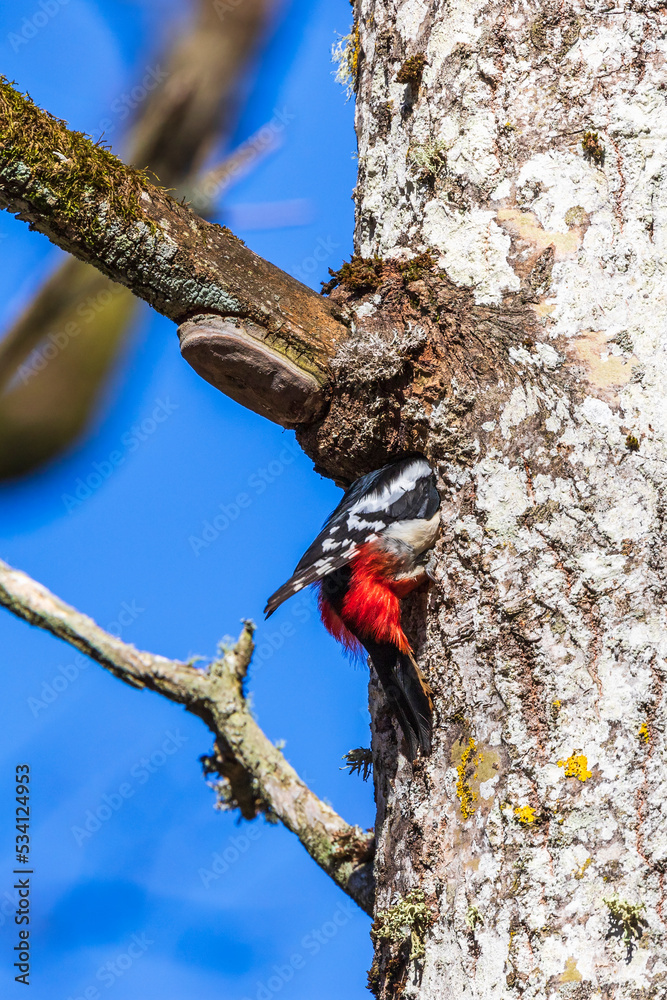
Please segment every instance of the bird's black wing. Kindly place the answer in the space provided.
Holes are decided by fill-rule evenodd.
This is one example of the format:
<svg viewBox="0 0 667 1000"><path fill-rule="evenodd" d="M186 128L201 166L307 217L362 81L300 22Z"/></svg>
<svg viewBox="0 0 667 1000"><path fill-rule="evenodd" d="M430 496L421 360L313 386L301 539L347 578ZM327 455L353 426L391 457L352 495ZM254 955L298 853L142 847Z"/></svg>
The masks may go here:
<svg viewBox="0 0 667 1000"><path fill-rule="evenodd" d="M281 603L300 590L350 562L362 546L376 538L391 523L399 519L425 517L432 504L434 476L426 460L419 456L410 456L361 477L353 483L326 522L322 530L300 560L292 576L267 601L265 614L268 618ZM436 491L436 510L438 500Z"/></svg>

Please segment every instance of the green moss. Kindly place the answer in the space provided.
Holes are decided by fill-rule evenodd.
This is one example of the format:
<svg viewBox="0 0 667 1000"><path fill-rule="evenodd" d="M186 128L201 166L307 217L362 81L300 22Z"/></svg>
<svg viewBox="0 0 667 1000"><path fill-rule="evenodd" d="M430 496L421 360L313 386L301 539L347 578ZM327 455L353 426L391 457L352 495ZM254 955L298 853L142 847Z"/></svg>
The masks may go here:
<svg viewBox="0 0 667 1000"><path fill-rule="evenodd" d="M379 257L364 258L354 255L349 262L345 262L337 272L329 268L330 281L322 283L322 294L330 294L338 285L357 294L364 294L376 290L390 277L398 272L406 284L422 278L435 270L438 255L435 250L430 249L404 262L386 261Z"/></svg>
<svg viewBox="0 0 667 1000"><path fill-rule="evenodd" d="M20 93L4 76L0 76L0 170L26 179L29 183L31 200L65 221L80 224L87 215L93 229L102 230L105 222L100 217L100 203L106 203L110 215L132 222L146 219L140 203L140 195L147 182L147 172L128 167L105 147L95 143L83 133L69 130L65 122L38 108L28 96Z"/></svg>
<svg viewBox="0 0 667 1000"><path fill-rule="evenodd" d="M220 227L225 234L236 241L238 243L243 246L246 246L245 242L239 237L230 230L226 225L223 225Z"/></svg>
<svg viewBox="0 0 667 1000"><path fill-rule="evenodd" d="M465 921L471 932L473 932L478 924L483 924L483 919L477 906L475 905L470 905L467 910Z"/></svg>
<svg viewBox="0 0 667 1000"><path fill-rule="evenodd" d="M639 441L636 436L630 434L626 437L625 444L627 450L631 452L635 452L639 451Z"/></svg>
<svg viewBox="0 0 667 1000"><path fill-rule="evenodd" d="M409 937L410 941L410 960L418 960L425 955L424 942L427 931L435 918L426 903L422 889L415 889L388 909L379 912L371 928L372 941L388 941L401 944Z"/></svg>
<svg viewBox="0 0 667 1000"><path fill-rule="evenodd" d="M585 157L599 165L603 164L605 156L605 150L597 132L588 131L584 133L582 141L582 147Z"/></svg>
<svg viewBox="0 0 667 1000"><path fill-rule="evenodd" d="M400 264L399 269L406 283L422 279L425 275L434 271L437 263L438 255L435 250L430 249L405 262Z"/></svg>
<svg viewBox="0 0 667 1000"><path fill-rule="evenodd" d="M365 258L354 255L349 262L345 262L337 272L329 268L330 281L322 284L322 294L328 294L339 285L351 291L362 294L366 292L375 290L381 285L383 278L383 261L380 257Z"/></svg>
<svg viewBox="0 0 667 1000"><path fill-rule="evenodd" d="M372 860L375 852L375 842L373 836L364 836L358 827L350 827L343 833L334 836L332 856L336 867L340 867L346 861L352 862L356 866ZM372 829L366 832L372 835Z"/></svg>
<svg viewBox="0 0 667 1000"><path fill-rule="evenodd" d="M426 61L425 57L421 52L408 58L402 65L396 77L397 82L405 84L409 84L417 89L421 82Z"/></svg>

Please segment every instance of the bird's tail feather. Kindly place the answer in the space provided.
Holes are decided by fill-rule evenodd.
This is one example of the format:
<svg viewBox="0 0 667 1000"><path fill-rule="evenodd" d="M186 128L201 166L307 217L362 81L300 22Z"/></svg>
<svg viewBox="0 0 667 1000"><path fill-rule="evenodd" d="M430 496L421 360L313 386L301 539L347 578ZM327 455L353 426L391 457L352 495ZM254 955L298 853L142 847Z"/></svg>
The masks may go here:
<svg viewBox="0 0 667 1000"><path fill-rule="evenodd" d="M431 688L411 653L400 652L394 645L364 642L391 708L399 722L409 748L410 759L415 759L418 747L425 757L431 754L432 718L433 701Z"/></svg>

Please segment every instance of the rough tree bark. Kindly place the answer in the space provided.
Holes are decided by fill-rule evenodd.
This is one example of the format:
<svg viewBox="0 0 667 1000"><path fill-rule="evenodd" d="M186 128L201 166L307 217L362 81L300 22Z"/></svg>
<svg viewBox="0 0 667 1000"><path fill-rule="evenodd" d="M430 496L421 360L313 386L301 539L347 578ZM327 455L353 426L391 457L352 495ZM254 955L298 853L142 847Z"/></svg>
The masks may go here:
<svg viewBox="0 0 667 1000"><path fill-rule="evenodd" d="M405 947L380 938L371 980L378 998L666 997L667 977L663 911L667 842L663 800L667 783L664 686L667 650L665 541L667 429L664 269L666 208L665 7L658 3L479 3L361 0L357 10L359 35L357 253L396 260L433 248L441 269L408 286L406 298L366 299L357 338L359 352L378 337L423 340L406 382L385 394L397 408L393 426L398 437L422 429L425 450L440 470L443 489L443 533L439 548L439 584L413 612L423 663L438 693L435 755L414 769L396 753L394 735L380 709L375 714L374 754L377 802L376 912L419 887L432 913L422 962L406 967Z"/></svg>
<svg viewBox="0 0 667 1000"><path fill-rule="evenodd" d="M667 15L659 3L446 3L442 0L357 0L347 63L357 83L358 163L356 257L339 275L320 352L313 350L313 323L289 317L288 332L296 366L301 333L326 369L317 409L291 418L305 449L325 472L344 482L406 449L421 448L439 471L443 529L437 552L437 586L410 601L407 621L436 694L434 755L411 765L399 751L396 731L372 682L374 776L377 800L373 990L378 998L494 1000L567 997L623 1000L667 997L663 900L667 844L662 802L667 785L664 684L667 654L665 544L667 433L664 266L667 156L664 75ZM180 321L191 282L172 285L168 311L157 279L135 264L125 239L122 257L96 235L57 223L30 193L30 178L5 166L0 178L4 203L123 281ZM209 309L224 325L240 279L228 244L152 193L143 210L183 246L179 260L200 279L196 296L213 280ZM310 298L287 297L315 315ZM224 385L225 358L212 359ZM281 342L281 316L268 332ZM184 239L188 225L202 240Z"/></svg>

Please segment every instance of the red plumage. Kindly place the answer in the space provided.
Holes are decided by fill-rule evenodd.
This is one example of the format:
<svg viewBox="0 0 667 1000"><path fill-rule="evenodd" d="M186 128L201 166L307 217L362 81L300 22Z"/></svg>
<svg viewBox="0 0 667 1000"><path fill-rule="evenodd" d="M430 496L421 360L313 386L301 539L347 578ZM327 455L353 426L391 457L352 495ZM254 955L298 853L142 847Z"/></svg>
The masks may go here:
<svg viewBox="0 0 667 1000"><path fill-rule="evenodd" d="M361 652L360 639L371 638L377 642L390 644L405 654L412 651L401 625L400 599L416 587L421 582L419 577L402 580L393 579L397 571L396 562L389 553L371 544L363 546L350 564L350 580L339 615L319 591L319 605L324 627L351 653Z"/></svg>
<svg viewBox="0 0 667 1000"><path fill-rule="evenodd" d="M310 584L318 585L319 605L324 626L354 656L367 655L385 695L387 702L405 737L407 755L414 761L419 751L426 757L431 751L433 694L415 659L401 623L401 599L426 579L425 558L438 536L438 510L440 503L435 474L423 456L408 455L354 481L298 564L290 578L268 598L265 611L268 618L283 601Z"/></svg>
<svg viewBox="0 0 667 1000"><path fill-rule="evenodd" d="M360 642L347 628L339 616L324 596L320 585L318 592L318 603L322 621L326 629L336 640L342 644L345 650L355 658L363 656L363 648Z"/></svg>

